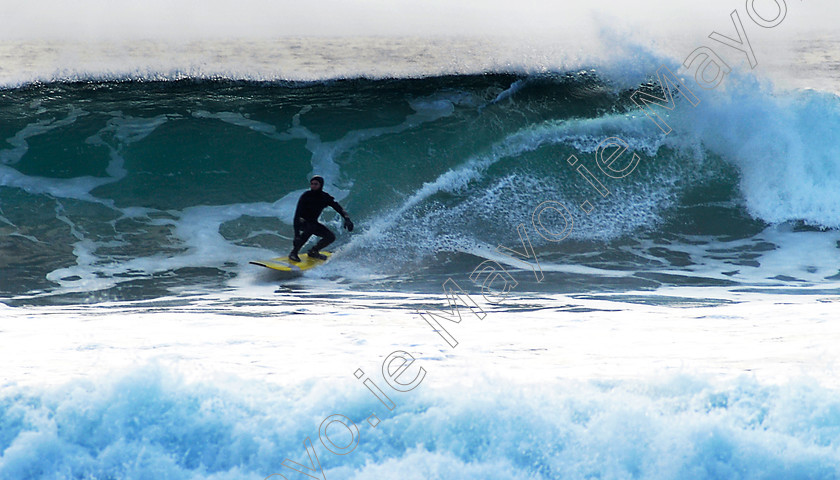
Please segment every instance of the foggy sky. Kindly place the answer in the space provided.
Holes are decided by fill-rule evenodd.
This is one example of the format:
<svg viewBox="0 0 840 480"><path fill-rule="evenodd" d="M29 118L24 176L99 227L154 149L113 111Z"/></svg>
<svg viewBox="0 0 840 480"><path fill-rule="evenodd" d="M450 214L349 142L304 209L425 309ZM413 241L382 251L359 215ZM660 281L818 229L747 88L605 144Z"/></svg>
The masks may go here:
<svg viewBox="0 0 840 480"><path fill-rule="evenodd" d="M699 34L729 27L729 12L736 8L745 13L745 3L753 1L756 9L771 18L778 10L774 0L713 0L691 1L657 0L636 1L594 0L580 1L504 0L317 0L308 2L280 0L80 0L69 3L65 0L17 1L2 0L3 13L0 17L0 39L126 38L175 39L272 37L292 35L411 35L428 36L451 35L505 35L517 37L564 35L590 35L599 30L613 29L655 37L676 34ZM840 16L840 1L786 0L788 11L784 27L795 34L831 27Z"/></svg>

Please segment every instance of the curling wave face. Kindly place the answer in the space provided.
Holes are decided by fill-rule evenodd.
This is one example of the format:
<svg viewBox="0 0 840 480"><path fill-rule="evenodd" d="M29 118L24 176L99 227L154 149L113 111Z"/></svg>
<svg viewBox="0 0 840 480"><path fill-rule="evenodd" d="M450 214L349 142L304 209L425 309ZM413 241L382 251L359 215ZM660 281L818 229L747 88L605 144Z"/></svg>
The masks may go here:
<svg viewBox="0 0 840 480"><path fill-rule="evenodd" d="M549 282L524 284L523 288L564 290L570 279L582 290L656 288L661 284L782 285L790 281L819 285L835 282L840 268L835 256L840 218L840 150L831 133L840 129L840 101L832 94L810 91L776 92L748 77L733 76L727 89L696 92L701 103L696 107L678 97L674 111L660 111L674 130L667 136L630 101L641 68L629 73L615 66L555 74L508 73L407 78L366 78L305 82L208 80L63 82L27 85L2 91L0 114L0 228L3 234L2 294L30 298L58 293L89 300L91 292L111 292L111 298L160 296L176 285L223 285L247 271L247 260L286 252L291 240L291 212L311 173L325 176L328 190L351 212L361 229L338 240L340 254L319 275L364 283L382 277L439 286L440 277L469 271L483 258L497 258L496 246L520 247L519 225L524 224ZM640 161L631 174L617 179L604 176L594 161L600 143L610 137L621 138ZM532 223L535 209L546 200L563 204L566 216L548 212ZM568 232L561 243L539 232ZM340 220L326 215L324 220L336 230ZM580 172L583 165L598 181ZM793 247L807 241L809 251ZM570 167L571 155L581 162Z"/></svg>

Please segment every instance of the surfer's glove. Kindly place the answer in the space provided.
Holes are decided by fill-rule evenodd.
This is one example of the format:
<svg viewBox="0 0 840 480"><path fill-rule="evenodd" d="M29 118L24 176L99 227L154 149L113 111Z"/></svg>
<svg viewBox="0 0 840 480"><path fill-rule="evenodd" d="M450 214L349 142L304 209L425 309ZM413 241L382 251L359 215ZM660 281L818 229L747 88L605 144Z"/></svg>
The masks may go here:
<svg viewBox="0 0 840 480"><path fill-rule="evenodd" d="M349 216L345 216L344 219L343 227L349 231L350 232L352 232L354 228L354 223L350 220Z"/></svg>

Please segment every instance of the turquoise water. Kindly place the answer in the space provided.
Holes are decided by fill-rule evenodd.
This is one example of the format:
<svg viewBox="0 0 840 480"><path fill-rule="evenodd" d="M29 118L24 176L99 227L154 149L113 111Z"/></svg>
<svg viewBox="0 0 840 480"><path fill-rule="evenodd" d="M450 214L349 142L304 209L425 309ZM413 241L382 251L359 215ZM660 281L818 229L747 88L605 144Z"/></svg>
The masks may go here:
<svg viewBox="0 0 840 480"><path fill-rule="evenodd" d="M840 269L836 257L838 150L832 134L840 125L837 97L827 93L794 91L779 95L745 80L735 93L698 92L707 103L693 109L687 102L669 117L675 131L666 137L628 98L631 92L595 71L534 75L510 74L293 83L217 81L56 83L5 90L2 100L3 174L0 209L4 239L4 274L1 286L9 304L82 301L92 291L111 300L153 298L174 287L224 288L253 270L247 261L288 253L294 204L313 173L326 176L328 190L351 212L359 227L355 234L340 233L335 260L321 273L327 279L366 286L376 279L378 288L434 289L449 275L467 273L487 257L499 261L497 246L522 250L521 224L548 282L515 268L521 291L544 291L597 290L654 289L662 285L778 286L807 284L833 288ZM624 178L611 178L599 171L594 158L600 142L618 137L630 146L621 163L637 154L638 164ZM330 211L323 218L334 230L342 232L338 217ZM573 154L594 179L566 162ZM804 241L822 253L806 252L797 247Z"/></svg>

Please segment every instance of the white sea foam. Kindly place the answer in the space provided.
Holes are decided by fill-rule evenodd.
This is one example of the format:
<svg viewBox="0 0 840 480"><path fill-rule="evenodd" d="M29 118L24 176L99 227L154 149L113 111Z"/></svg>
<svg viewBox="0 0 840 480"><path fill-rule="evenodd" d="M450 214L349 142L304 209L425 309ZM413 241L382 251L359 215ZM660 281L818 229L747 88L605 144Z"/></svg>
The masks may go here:
<svg viewBox="0 0 840 480"><path fill-rule="evenodd" d="M0 395L0 477L44 479L57 476L163 477L233 479L284 473L283 460L306 460L304 441L309 436L328 478L462 478L533 479L634 477L647 480L716 479L748 470L754 478L785 477L793 472L811 480L836 478L840 424L836 374L838 333L833 304L802 297L782 302L769 298L678 309L660 305L624 303L621 298L593 300L570 298L511 299L511 307L494 307L482 322L469 317L452 329L462 342L456 350L442 349L440 337L408 309L444 301L439 296L363 294L314 290L241 299L208 295L187 304L164 298L151 302L5 310L3 336L10 341L1 353L6 383ZM406 348L427 372L421 386L409 392L394 392L381 378L379 367L386 354ZM321 420L338 412L359 425L358 447L346 455L332 455L318 441ZM359 367L396 403L390 412L352 374ZM702 302L719 295L746 300L717 290L680 288L674 293ZM366 421L372 412L382 420L374 429Z"/></svg>
<svg viewBox="0 0 840 480"><path fill-rule="evenodd" d="M840 191L835 187L840 181L840 147L835 138L840 126L840 97L832 93L779 91L750 77L735 77L727 87L714 92L699 92L703 101L694 109L685 102L674 117L674 135L683 145L698 144L737 166L742 176L740 185L750 213L772 224L799 219L815 225L835 228L840 227Z"/></svg>

